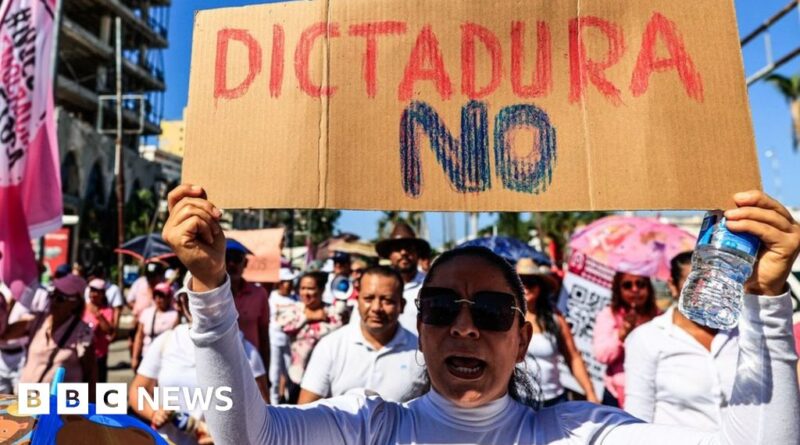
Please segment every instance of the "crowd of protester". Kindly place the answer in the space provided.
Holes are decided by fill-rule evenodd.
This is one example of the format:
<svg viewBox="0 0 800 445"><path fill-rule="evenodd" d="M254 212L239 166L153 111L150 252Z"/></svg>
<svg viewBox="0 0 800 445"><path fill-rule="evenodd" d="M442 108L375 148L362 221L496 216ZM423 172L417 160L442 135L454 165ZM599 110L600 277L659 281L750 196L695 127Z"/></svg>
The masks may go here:
<svg viewBox="0 0 800 445"><path fill-rule="evenodd" d="M430 245L402 222L376 246L380 262L337 251L330 256L331 269L301 271L283 261L277 283L251 283L243 278L249 251L243 244L228 238L225 248L226 273L238 318L239 336L252 377L265 404L305 404L358 391L377 392L385 401L406 402L424 394L431 384L417 331L421 319L421 301L445 305L450 297L445 289L423 287L432 258ZM738 353L738 331L716 331L692 322L672 306L660 313L651 277L618 272L613 279L610 305L597 314L592 355L606 366L603 393L597 393L564 315L556 309L556 300L562 287L559 276L549 267L524 257L511 267L522 286L524 320L531 324L531 336L521 368L534 383L529 395L537 407L549 407L575 399L623 408L638 418L655 423L690 426L709 431L720 430L724 411L731 401ZM109 280L104 266L82 268L58 267L49 286L9 290L0 301L0 393L14 393L17 383L51 382L57 367L66 369L64 381L93 383L108 381L110 344L126 340L134 377L130 385L130 410L177 444L212 443L203 411L191 411L181 398L182 412L139 410L135 401L139 387L152 393L155 386L199 387L197 369L210 364L197 362L191 334L192 318L189 302L191 276L180 266L172 269L157 261L143 265L143 274L125 291ZM676 301L690 268L691 251L673 258L669 291ZM562 363L580 386L580 391L569 391L563 384ZM135 323L126 337L120 328L120 319L130 312ZM426 309L447 318L446 307ZM467 370L468 362L452 365Z"/></svg>

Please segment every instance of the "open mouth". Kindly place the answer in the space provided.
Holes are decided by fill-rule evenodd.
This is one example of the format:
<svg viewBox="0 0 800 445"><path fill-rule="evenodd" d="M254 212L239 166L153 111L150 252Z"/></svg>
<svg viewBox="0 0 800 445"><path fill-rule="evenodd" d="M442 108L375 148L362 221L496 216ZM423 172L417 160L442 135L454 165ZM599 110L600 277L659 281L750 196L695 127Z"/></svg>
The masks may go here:
<svg viewBox="0 0 800 445"><path fill-rule="evenodd" d="M469 380L476 379L482 376L486 368L486 362L476 358L456 356L450 356L445 361L446 366L451 374L459 378Z"/></svg>

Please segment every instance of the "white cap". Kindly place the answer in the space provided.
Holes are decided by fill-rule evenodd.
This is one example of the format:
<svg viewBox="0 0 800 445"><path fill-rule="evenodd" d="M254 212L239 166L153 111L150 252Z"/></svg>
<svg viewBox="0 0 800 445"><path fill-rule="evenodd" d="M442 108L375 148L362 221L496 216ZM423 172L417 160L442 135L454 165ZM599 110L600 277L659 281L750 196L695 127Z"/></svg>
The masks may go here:
<svg viewBox="0 0 800 445"><path fill-rule="evenodd" d="M280 268L279 275L279 281L283 282L284 281L293 281L295 280L297 276L293 271L292 269L288 268Z"/></svg>

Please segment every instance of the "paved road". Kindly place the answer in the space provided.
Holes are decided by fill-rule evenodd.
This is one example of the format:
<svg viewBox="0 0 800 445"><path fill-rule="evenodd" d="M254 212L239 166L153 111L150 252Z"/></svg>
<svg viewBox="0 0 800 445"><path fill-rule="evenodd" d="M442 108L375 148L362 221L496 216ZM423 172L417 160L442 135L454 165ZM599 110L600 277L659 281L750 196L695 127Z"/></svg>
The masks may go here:
<svg viewBox="0 0 800 445"><path fill-rule="evenodd" d="M108 364L109 369L108 376L108 382L113 383L130 383L134 375L133 371L130 367L130 361L128 333L133 327L133 319L131 314L123 314L120 321L120 332L119 339L114 342L110 345Z"/></svg>

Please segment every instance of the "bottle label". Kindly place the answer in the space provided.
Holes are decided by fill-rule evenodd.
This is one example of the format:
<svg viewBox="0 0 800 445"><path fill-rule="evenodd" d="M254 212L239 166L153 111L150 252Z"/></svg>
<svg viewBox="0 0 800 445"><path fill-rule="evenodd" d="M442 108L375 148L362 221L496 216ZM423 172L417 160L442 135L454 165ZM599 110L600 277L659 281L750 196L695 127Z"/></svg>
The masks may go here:
<svg viewBox="0 0 800 445"><path fill-rule="evenodd" d="M706 213L700 231L697 243L697 247L705 245L710 245L739 251L754 257L756 256L760 245L759 239L755 236L747 233L737 232L732 232L728 230L725 224L726 219L722 211L711 211Z"/></svg>

